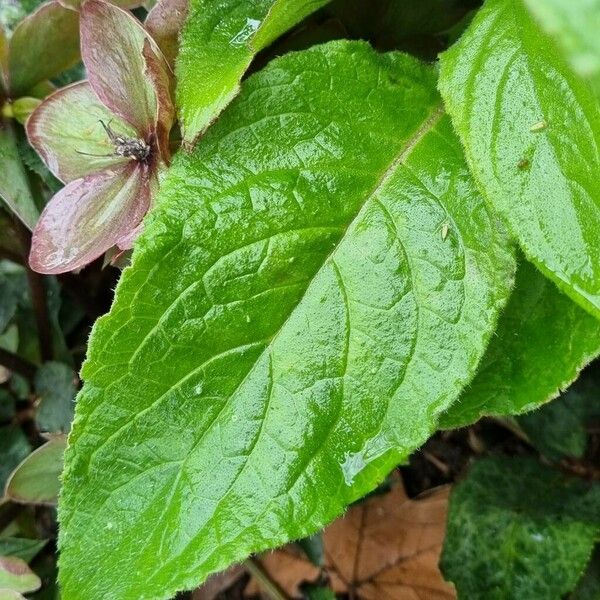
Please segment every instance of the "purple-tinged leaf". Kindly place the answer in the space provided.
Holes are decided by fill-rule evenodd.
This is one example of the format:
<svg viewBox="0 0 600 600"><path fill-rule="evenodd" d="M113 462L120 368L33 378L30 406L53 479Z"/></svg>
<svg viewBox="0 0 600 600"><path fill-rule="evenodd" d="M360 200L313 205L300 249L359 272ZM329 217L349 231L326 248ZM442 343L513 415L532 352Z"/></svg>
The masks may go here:
<svg viewBox="0 0 600 600"><path fill-rule="evenodd" d="M179 47L179 35L187 14L188 6L188 0L159 0L148 14L144 24L147 30L157 43L172 68L175 62Z"/></svg>
<svg viewBox="0 0 600 600"><path fill-rule="evenodd" d="M41 585L41 581L37 575L32 571L24 560L14 557L0 556L0 589L9 590L16 592L28 592L38 590Z"/></svg>
<svg viewBox="0 0 600 600"><path fill-rule="evenodd" d="M80 56L79 43L79 18L76 12L65 8L55 0L42 4L34 13L21 21L16 28L10 40L9 64L10 82L10 92L13 97L24 95L37 83L52 78L77 62Z"/></svg>
<svg viewBox="0 0 600 600"><path fill-rule="evenodd" d="M53 274L70 271L84 266L104 253L138 225L149 207L150 191L148 165L132 161L127 165L96 173L71 182L54 196L44 210L34 231L29 261L32 269L40 273Z"/></svg>
<svg viewBox="0 0 600 600"><path fill-rule="evenodd" d="M131 138L137 137L137 133L131 126L114 115L99 101L87 82L79 82L55 92L47 98L32 114L27 122L26 129L30 143L41 156L51 171L65 183L105 169L109 167L127 164L129 159L114 155L115 147L101 123L110 124L111 130L120 135Z"/></svg>
<svg viewBox="0 0 600 600"><path fill-rule="evenodd" d="M147 67L147 76L152 83L156 92L158 101L155 128L156 144L163 160L168 164L170 157L169 140L169 136L172 125L175 112L173 101L171 95L171 77L163 68L163 58L156 55L152 50L149 42L145 41L142 53Z"/></svg>
<svg viewBox="0 0 600 600"><path fill-rule="evenodd" d="M33 229L38 218L39 213L30 192L26 174L19 156L11 126L7 123L0 122L0 198L8 207L29 229Z"/></svg>
<svg viewBox="0 0 600 600"><path fill-rule="evenodd" d="M111 4L113 4L120 7L129 9L141 6L144 4L144 0L111 0ZM68 8L74 10L80 10L83 0L58 0L63 7Z"/></svg>
<svg viewBox="0 0 600 600"><path fill-rule="evenodd" d="M81 32L83 60L87 69L90 85L102 103L135 127L142 137L148 137L154 133L159 107L159 96L164 96L163 92L157 88L156 82L162 82L168 75L169 68L159 48L139 22L128 12L101 0L86 0L81 9ZM152 65L148 64L147 55L153 55ZM154 71L164 71L163 75Z"/></svg>

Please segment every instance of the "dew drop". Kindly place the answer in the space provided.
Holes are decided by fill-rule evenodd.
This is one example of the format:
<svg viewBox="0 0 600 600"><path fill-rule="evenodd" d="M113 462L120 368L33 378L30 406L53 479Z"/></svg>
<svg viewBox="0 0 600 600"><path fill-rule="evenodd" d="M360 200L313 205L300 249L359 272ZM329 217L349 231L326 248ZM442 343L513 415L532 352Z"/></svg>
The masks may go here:
<svg viewBox="0 0 600 600"><path fill-rule="evenodd" d="M394 447L387 438L384 432L379 433L365 442L361 449L354 453L346 452L344 456L344 460L340 465L344 480L347 486L352 486L357 475L373 461L382 456Z"/></svg>
<svg viewBox="0 0 600 600"><path fill-rule="evenodd" d="M349 486L353 485L356 475L365 468L368 463L366 462L362 451L351 453L346 452L344 456L344 462L340 464L346 485Z"/></svg>
<svg viewBox="0 0 600 600"><path fill-rule="evenodd" d="M231 46L238 47L243 46L252 35L257 31L261 24L261 21L256 19L246 18L246 22L240 31L239 31L231 38L229 42Z"/></svg>

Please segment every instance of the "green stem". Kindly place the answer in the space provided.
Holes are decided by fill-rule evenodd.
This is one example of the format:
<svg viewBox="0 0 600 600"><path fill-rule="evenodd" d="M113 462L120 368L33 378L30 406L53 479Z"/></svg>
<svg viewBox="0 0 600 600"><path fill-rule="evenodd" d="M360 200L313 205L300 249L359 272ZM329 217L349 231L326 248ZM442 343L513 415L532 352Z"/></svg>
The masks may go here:
<svg viewBox="0 0 600 600"><path fill-rule="evenodd" d="M37 327L40 350L40 355L43 362L53 359L53 348L52 333L49 315L49 310L47 302L47 295L42 276L29 268L27 259L31 243L31 234L19 220L14 218L13 223L14 229L21 243L31 299Z"/></svg>
<svg viewBox="0 0 600 600"><path fill-rule="evenodd" d="M272 600L290 600L286 593L281 588L270 576L259 561L253 558L249 558L244 563L244 568L254 577L261 588L268 597Z"/></svg>

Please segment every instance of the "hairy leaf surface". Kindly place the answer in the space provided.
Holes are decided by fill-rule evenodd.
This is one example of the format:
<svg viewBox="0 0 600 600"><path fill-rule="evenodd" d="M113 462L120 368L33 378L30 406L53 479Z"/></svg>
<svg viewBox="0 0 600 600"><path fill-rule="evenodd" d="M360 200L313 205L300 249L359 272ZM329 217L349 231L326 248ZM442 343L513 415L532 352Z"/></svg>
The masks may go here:
<svg viewBox="0 0 600 600"><path fill-rule="evenodd" d="M162 185L161 197L137 245L132 267L124 272L111 313L99 321L92 336L66 462L61 509L61 580L68 598L166 598L253 552L310 534L341 513L346 505L369 491L432 432L438 413L449 405L474 370L511 284L514 260L501 233L476 192L448 118L443 113L433 70L402 54L378 55L363 43L334 43L280 58L245 83L243 92L191 154L179 153Z"/></svg>
<svg viewBox="0 0 600 600"><path fill-rule="evenodd" d="M488 0L459 42L441 57L440 88L453 122L465 147L468 161L486 199L503 215L528 258L578 303L596 316L600 316L600 155L598 145L600 134L600 111L590 87L577 77L554 46L554 42L541 31L521 0Z"/></svg>
<svg viewBox="0 0 600 600"><path fill-rule="evenodd" d="M205 130L223 109L239 92L241 79L256 54L308 15L325 4L329 0L223 0L217 3L206 0L190 0L188 18L181 34L180 51L177 61L177 94L180 119L184 140L190 143Z"/></svg>
<svg viewBox="0 0 600 600"><path fill-rule="evenodd" d="M544 467L531 458L506 458L485 459L476 463L465 481L456 486L450 500L447 534L441 564L444 573L456 586L460 598L476 600L534 598L538 600L556 600L574 589L590 558L595 540L600 533L600 484L591 485L580 480L567 480L561 472Z"/></svg>
<svg viewBox="0 0 600 600"><path fill-rule="evenodd" d="M475 422L483 416L513 415L529 411L554 398L577 378L581 369L600 354L600 323L563 294L531 264L523 260L518 267L515 287L479 367L477 374L461 396L441 417L440 424L446 428L461 427Z"/></svg>

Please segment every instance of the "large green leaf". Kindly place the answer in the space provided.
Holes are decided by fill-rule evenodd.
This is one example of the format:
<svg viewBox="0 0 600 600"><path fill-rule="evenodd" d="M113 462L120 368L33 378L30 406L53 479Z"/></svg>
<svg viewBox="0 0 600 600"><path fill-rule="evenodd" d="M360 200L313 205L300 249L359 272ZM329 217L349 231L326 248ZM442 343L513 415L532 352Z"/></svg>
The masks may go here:
<svg viewBox="0 0 600 600"><path fill-rule="evenodd" d="M600 155L598 147L600 135L600 110L590 88L575 75L554 46L553 41L541 31L521 0L488 0L459 42L441 57L440 88L453 122L463 142L471 169L485 197L503 216L528 257L578 303L596 316L600 316Z"/></svg>
<svg viewBox="0 0 600 600"><path fill-rule="evenodd" d="M526 5L537 19L540 24L558 43L574 70L586 79L590 81L596 90L600 92L600 0L525 0Z"/></svg>
<svg viewBox="0 0 600 600"><path fill-rule="evenodd" d="M381 481L388 471L425 440L435 426L437 413L449 405L475 368L510 285L514 263L503 236L474 189L460 147L435 91L435 71L400 53L378 55L363 43L328 44L278 59L246 82L241 95L191 154L180 153L162 185L161 197L136 245L132 267L124 271L110 316L99 320L92 335L66 461L60 512L61 581L67 598L164 598L251 553L312 533Z"/></svg>
<svg viewBox="0 0 600 600"><path fill-rule="evenodd" d="M17 148L14 133L10 125L0 121L0 159L2 166L0 170L0 198L7 206L29 229L33 229L39 215L36 205L30 191L26 173L21 162Z"/></svg>
<svg viewBox="0 0 600 600"><path fill-rule="evenodd" d="M500 318L496 332L482 360L476 376L457 402L441 417L440 426L447 428L463 426L474 422L483 416L514 415L532 410L553 399L577 377L581 369L600 353L600 323L559 291L553 283L545 278L529 263L522 261L517 272L516 284L508 304Z"/></svg>
<svg viewBox="0 0 600 600"><path fill-rule="evenodd" d="M472 600L518 599L557 600L574 589L590 558L595 540L600 534L600 484L591 485L582 481L566 479L560 472L542 466L530 458L498 458L478 461L473 467L467 479L455 487L450 500L448 526L441 563L445 576L455 584L460 598Z"/></svg>
<svg viewBox="0 0 600 600"><path fill-rule="evenodd" d="M206 129L222 110L239 92L241 79L256 54L305 17L329 1L327 0L225 0L217 3L207 0L190 0L188 18L181 34L180 49L177 61L177 95L181 126L185 142L191 142Z"/></svg>

